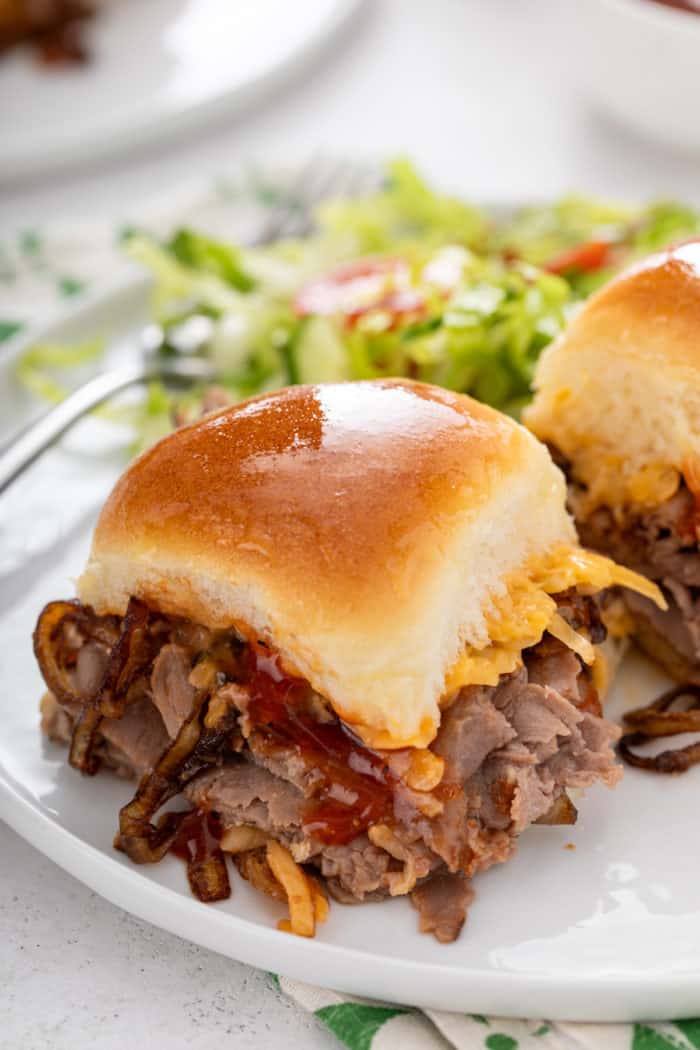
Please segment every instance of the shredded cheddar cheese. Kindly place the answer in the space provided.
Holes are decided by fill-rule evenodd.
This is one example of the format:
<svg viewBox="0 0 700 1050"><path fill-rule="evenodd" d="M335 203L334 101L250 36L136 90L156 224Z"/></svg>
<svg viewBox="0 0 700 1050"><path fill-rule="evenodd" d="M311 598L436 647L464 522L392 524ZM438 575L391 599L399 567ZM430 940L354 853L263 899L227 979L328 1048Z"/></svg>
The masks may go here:
<svg viewBox="0 0 700 1050"><path fill-rule="evenodd" d="M415 748L410 754L409 765L405 779L409 787L416 791L428 792L434 789L442 780L445 764L443 759L428 749Z"/></svg>
<svg viewBox="0 0 700 1050"><path fill-rule="evenodd" d="M591 642L571 627L559 614L555 612L549 623L547 629L552 635L577 654L587 665L592 665L595 659L595 648Z"/></svg>
<svg viewBox="0 0 700 1050"><path fill-rule="evenodd" d="M609 660L604 652L598 647L595 653L595 659L592 668L592 674L593 684L600 698L604 698L610 685L612 673Z"/></svg>
<svg viewBox="0 0 700 1050"><path fill-rule="evenodd" d="M587 664L594 664L597 652L590 641L570 626L558 613L556 601L552 596L573 587L586 587L595 592L614 586L624 586L641 594L655 602L661 609L666 607L662 594L654 583L603 556L572 545L561 544L544 556L533 559L524 568L513 574L507 582L504 595L497 596L485 619L490 643L482 648L467 646L447 676L444 690L448 693L467 685L496 685L500 676L516 669L522 663L522 650L539 642L546 630L578 654Z"/></svg>

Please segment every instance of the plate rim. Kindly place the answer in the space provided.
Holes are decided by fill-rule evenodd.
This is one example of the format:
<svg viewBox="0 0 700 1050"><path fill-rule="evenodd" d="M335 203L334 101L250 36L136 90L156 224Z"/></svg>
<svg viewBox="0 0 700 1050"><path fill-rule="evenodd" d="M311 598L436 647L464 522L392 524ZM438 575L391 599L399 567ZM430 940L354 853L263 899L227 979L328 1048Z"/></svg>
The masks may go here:
<svg viewBox="0 0 700 1050"><path fill-rule="evenodd" d="M367 0L334 0L335 7L314 29L297 49L288 53L283 60L255 75L239 86L226 89L208 98L176 107L168 104L160 113L151 110L131 121L122 120L91 137L89 158L85 157L83 132L69 132L64 137L50 136L38 142L30 137L20 138L18 145L7 147L0 168L0 184L11 186L25 177L34 178L40 169L43 179L46 175L93 168L111 157L119 157L174 140L202 128L202 124L215 125L227 116L234 117L244 112L257 102L262 102L299 72L306 62L315 62L352 23L367 5Z"/></svg>
<svg viewBox="0 0 700 1050"><path fill-rule="evenodd" d="M69 831L28 800L12 784L0 764L0 818L23 839L100 896L143 921L230 958L264 970L325 987L351 994L414 1007L466 1013L476 1012L520 1019L522 1011L504 1006L503 993L505 986L515 999L526 997L532 1008L528 1016L574 1022L625 1022L658 1021L660 1016L687 1017L697 1011L700 966L673 977L663 997L669 1005L661 1011L641 1012L627 1000L654 1002L660 989L660 974L652 972L634 977L634 993L629 995L631 976L613 973L590 976L572 974L554 978L549 974L492 970L381 956L350 947L292 936L275 929L216 909L145 877ZM174 918L180 916L197 924L197 931L184 933ZM230 933L235 951L225 950L224 937ZM332 976L340 967L343 971L342 985L336 984ZM572 1011L565 1005L573 996L580 1006ZM424 982L429 972L433 990L427 990ZM91 865L81 863L87 857Z"/></svg>
<svg viewBox="0 0 700 1050"><path fill-rule="evenodd" d="M293 937L254 921L217 910L152 880L75 835L24 794L19 783L0 760L0 818L29 843L93 891L139 919L233 959L303 981L336 988L354 995L429 1009L481 1013L520 1018L524 1012L507 1003L527 1000L529 1015L564 1021L599 1022L626 1022L690 1016L700 1011L700 950L694 967L667 978L652 970L642 973L553 974L479 968L405 958L389 958L344 945ZM0 365L37 341L121 297L141 295L152 282L146 275L131 273L86 293L79 302L67 304L54 317L15 335L0 348Z"/></svg>

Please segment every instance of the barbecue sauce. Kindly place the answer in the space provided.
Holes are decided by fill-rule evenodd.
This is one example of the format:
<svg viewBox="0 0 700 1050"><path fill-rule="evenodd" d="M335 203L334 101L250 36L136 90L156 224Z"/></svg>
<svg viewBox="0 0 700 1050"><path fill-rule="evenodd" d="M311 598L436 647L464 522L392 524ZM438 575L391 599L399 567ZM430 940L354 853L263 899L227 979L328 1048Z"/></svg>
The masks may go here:
<svg viewBox="0 0 700 1050"><path fill-rule="evenodd" d="M256 731L270 750L295 750L309 770L319 774L318 788L305 813L303 827L307 833L327 844L346 844L370 826L392 818L395 778L380 756L366 747L338 718L322 723L307 710L310 686L304 680L286 675L281 669L278 654L259 644L251 647L246 657L248 682L251 698L248 713Z"/></svg>
<svg viewBox="0 0 700 1050"><path fill-rule="evenodd" d="M194 896L201 901L210 902L228 898L230 894L230 886L227 875L224 856L219 845L222 830L219 818L215 813L192 810L182 818L177 814L168 814L172 821L179 820L179 827L170 849L173 854L186 863L189 883Z"/></svg>

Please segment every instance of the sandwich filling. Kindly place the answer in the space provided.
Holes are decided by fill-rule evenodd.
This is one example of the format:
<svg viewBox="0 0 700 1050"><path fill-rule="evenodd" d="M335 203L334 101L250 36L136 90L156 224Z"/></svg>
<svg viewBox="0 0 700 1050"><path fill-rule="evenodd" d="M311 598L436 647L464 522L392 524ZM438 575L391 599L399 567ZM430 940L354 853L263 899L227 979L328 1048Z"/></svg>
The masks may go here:
<svg viewBox="0 0 700 1050"><path fill-rule="evenodd" d="M40 614L34 647L49 691L42 702L43 730L53 739L70 744L70 764L90 775L102 764L141 781L133 798L120 812L115 844L137 863L158 861L171 851L187 860L191 886L202 900L220 899L230 892L224 855L230 852L240 873L265 892L289 901L292 931L309 935L324 912L325 891L348 903L409 894L420 914L421 928L445 942L458 936L471 896L470 877L511 856L518 836L530 823L573 823L577 812L566 792L600 781L612 786L620 776L613 749L619 730L603 718L588 657L605 636L596 599L574 586L550 596L549 628L518 654L517 664L486 684L455 685L444 703L439 731L427 748L370 749L306 681L289 673L275 650L261 641L245 641L236 631L213 631L183 618L167 616L133 597L124 616L100 615L79 602L53 602ZM192 808L158 815L174 796L183 796Z"/></svg>
<svg viewBox="0 0 700 1050"><path fill-rule="evenodd" d="M668 608L663 609L646 595L630 590L620 591L618 605L623 611L619 626L621 632L633 632L642 646L676 678L700 683L700 515L697 499L696 471L689 469L682 474L677 471L649 471L648 476L664 482L639 491L637 500L621 505L591 497L591 487L579 479L563 456L558 458L568 477L569 506L575 518L582 542L655 582L663 593Z"/></svg>
<svg viewBox="0 0 700 1050"><path fill-rule="evenodd" d="M0 4L0 56L6 50L20 43L28 43L36 48L39 58L46 64L84 63L88 57L84 36L84 24L93 18L100 4L92 0L3 0Z"/></svg>

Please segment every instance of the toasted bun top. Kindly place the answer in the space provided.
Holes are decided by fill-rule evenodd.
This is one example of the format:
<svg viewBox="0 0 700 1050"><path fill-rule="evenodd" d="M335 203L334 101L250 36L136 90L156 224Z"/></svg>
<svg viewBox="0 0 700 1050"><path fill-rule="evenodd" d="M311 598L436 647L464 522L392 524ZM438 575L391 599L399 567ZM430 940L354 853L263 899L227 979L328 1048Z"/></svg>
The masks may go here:
<svg viewBox="0 0 700 1050"><path fill-rule="evenodd" d="M682 472L700 449L700 242L693 241L649 257L609 283L589 300L559 339L541 357L535 380L536 397L525 415L525 423L542 439L554 444L571 460L575 475L590 485L594 502L656 504L671 496Z"/></svg>
<svg viewBox="0 0 700 1050"><path fill-rule="evenodd" d="M101 612L123 613L131 594L164 611L217 628L234 626L246 637L256 636L278 647L287 670L303 675L366 740L378 746L425 745L435 735L446 677L465 645L488 646L487 616L508 575L554 545L574 541L573 528L564 508L564 481L545 448L520 425L469 398L419 383L392 380L321 386L296 386L220 411L173 433L135 461L117 484L99 517L88 567L79 582L80 597Z"/></svg>

